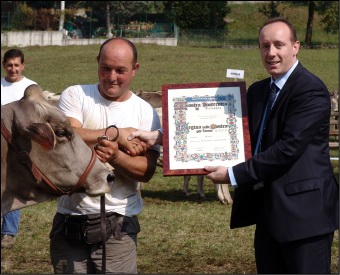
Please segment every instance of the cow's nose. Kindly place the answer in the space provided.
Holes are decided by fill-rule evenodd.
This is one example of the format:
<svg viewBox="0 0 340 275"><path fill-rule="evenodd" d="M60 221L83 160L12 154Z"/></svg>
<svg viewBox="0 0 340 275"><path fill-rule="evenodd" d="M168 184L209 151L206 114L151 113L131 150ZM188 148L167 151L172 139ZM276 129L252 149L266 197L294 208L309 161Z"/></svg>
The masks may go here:
<svg viewBox="0 0 340 275"><path fill-rule="evenodd" d="M109 175L108 173L107 180L109 182L113 182L115 179L115 174L114 173L110 173Z"/></svg>

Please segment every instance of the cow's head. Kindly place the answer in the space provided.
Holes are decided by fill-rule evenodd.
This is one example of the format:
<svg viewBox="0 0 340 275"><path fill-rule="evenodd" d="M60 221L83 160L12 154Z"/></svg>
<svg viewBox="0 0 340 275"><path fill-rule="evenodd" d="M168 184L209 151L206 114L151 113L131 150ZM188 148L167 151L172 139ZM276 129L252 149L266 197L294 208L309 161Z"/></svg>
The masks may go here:
<svg viewBox="0 0 340 275"><path fill-rule="evenodd" d="M1 116L6 126L12 134L12 140L20 150L27 152L31 160L48 179L62 190L67 191L71 189L78 181L83 174L91 160L92 155L92 151L79 136L73 130L69 122L64 113L47 102L42 95L42 89L37 85L31 85L26 90L24 96L21 100L2 106ZM15 195L22 200L32 198L32 190L41 190L46 193L51 191L41 183L37 183L35 179L27 176L28 168L18 161L17 154L10 145L6 150L6 156L2 156L2 161L7 163L5 174L6 176L5 180L6 187L16 185L16 188L10 190L17 190ZM109 191L109 185L107 181L108 174L113 173L109 169L96 158L94 165L84 182L82 190L91 196L99 196ZM20 176L19 169L24 170ZM28 189L28 181L30 181L30 186Z"/></svg>

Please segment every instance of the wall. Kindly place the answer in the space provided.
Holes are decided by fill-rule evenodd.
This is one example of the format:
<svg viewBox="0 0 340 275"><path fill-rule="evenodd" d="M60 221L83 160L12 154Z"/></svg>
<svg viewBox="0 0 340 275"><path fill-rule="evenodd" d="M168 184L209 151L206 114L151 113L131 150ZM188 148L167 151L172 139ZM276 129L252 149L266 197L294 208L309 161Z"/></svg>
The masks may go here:
<svg viewBox="0 0 340 275"><path fill-rule="evenodd" d="M18 46L16 47L37 46L46 46L55 45L59 46L78 45L84 45L101 44L107 39L101 39L97 38L93 39L76 39L64 38L63 31L27 31L23 32L1 32L1 46L11 47ZM135 43L148 44L154 44L170 46L177 46L177 38L130 38L128 39Z"/></svg>

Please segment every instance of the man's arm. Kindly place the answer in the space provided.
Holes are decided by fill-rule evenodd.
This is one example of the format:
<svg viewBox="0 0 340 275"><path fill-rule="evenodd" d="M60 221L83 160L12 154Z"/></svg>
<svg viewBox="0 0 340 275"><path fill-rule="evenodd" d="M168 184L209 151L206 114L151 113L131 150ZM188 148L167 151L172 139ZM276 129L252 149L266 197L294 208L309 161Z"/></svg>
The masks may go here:
<svg viewBox="0 0 340 275"><path fill-rule="evenodd" d="M96 146L96 152L99 160L100 160L104 163L108 162L112 166L120 173L126 177L138 181L144 182L148 182L151 178L156 170L157 160L159 156L159 152L155 150L148 150L145 155L139 156L132 156L118 149L118 143L103 139L98 142L98 146Z"/></svg>
<svg viewBox="0 0 340 275"><path fill-rule="evenodd" d="M98 159L104 163L108 162L112 166L123 175L137 181L146 182L150 180L156 169L157 160L159 156L159 152L154 150L148 150L144 156L132 156L120 150L118 142L115 142L104 139L98 141L98 137L104 136L106 129L92 130L82 128L82 124L76 119L68 117L72 127L89 146L94 146ZM110 127L107 132L106 135L113 139L117 134L117 129ZM123 138L127 139L126 134Z"/></svg>
<svg viewBox="0 0 340 275"><path fill-rule="evenodd" d="M127 137L133 132L137 130L137 129L131 127L127 128L121 128L117 129L111 126L106 132L106 128L104 129L93 130L82 128L83 125L76 119L71 117L67 117L73 127L74 131L78 133L89 147L92 147L98 143L98 137L105 135L105 130L107 135L111 140L118 136L117 141L121 149L125 151L132 156L142 155L146 153L147 149L147 145L143 142L138 139L128 140Z"/></svg>

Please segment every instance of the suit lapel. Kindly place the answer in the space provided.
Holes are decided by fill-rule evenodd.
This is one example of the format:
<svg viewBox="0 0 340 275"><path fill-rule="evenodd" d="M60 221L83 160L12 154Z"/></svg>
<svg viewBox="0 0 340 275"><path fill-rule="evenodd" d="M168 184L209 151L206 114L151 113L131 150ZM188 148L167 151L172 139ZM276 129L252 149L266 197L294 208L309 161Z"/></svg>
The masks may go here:
<svg viewBox="0 0 340 275"><path fill-rule="evenodd" d="M257 138L261 124L262 119L264 110L268 96L270 88L270 78L268 78L268 81L265 81L263 86L258 88L261 90L256 93L257 95L255 99L256 99L254 106L253 113L252 122L254 126L255 134L254 138L257 140ZM260 92L263 91L265 92Z"/></svg>

